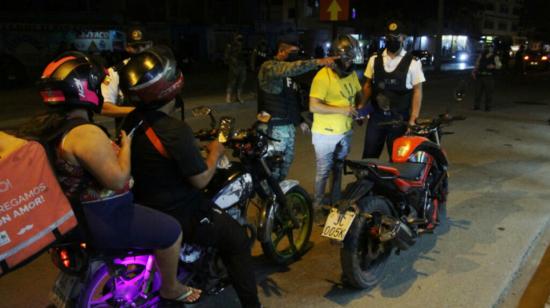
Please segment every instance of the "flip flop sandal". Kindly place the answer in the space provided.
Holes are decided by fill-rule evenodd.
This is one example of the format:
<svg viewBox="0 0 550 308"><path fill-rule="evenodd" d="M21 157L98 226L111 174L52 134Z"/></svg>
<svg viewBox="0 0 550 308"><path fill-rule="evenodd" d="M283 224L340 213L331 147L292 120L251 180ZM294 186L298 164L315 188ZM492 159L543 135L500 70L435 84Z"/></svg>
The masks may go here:
<svg viewBox="0 0 550 308"><path fill-rule="evenodd" d="M169 304L167 305L174 304L184 304L189 305L198 303L202 297L202 293L196 300L192 301L186 300L188 297L194 294L194 292L198 291L199 290L191 287L188 287L187 291L185 291L179 296L175 298L171 299L163 298L161 295L160 298L162 304Z"/></svg>

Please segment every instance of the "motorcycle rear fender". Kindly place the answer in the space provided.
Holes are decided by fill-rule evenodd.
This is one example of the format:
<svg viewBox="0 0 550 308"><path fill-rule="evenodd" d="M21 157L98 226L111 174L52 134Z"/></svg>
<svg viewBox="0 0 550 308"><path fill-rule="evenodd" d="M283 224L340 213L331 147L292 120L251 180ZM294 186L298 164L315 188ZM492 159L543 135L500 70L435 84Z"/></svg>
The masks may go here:
<svg viewBox="0 0 550 308"><path fill-rule="evenodd" d="M351 207L358 213L363 211L357 205L359 200L365 196L371 191L374 186L373 182L366 179L360 179L356 181L347 185L342 194L342 199L338 203L338 208L340 212L344 212Z"/></svg>

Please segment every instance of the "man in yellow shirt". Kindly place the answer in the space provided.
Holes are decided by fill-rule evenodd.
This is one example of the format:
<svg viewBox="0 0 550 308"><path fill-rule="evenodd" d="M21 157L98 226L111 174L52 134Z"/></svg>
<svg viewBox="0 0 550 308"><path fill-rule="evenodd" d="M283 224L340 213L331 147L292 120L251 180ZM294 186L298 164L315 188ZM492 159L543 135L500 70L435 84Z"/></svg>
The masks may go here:
<svg viewBox="0 0 550 308"><path fill-rule="evenodd" d="M353 117L357 115L356 102L360 102L362 91L357 75L353 69L352 63L355 57L357 45L355 39L347 35L340 35L332 44L332 55L338 57L333 68L326 67L320 70L316 75L313 81L310 92L310 110L314 115L312 130L312 142L314 146L316 155L316 170L314 204L318 212L322 204L327 180L332 170L335 180L332 184L331 204L339 200L341 171L343 166L343 162L350 149L352 130Z"/></svg>

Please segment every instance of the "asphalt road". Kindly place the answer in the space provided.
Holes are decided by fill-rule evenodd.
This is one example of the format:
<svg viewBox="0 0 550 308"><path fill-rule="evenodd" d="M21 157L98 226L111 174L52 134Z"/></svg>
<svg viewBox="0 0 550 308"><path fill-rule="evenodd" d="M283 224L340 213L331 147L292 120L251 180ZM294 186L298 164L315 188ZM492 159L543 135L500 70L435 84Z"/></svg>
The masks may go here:
<svg viewBox="0 0 550 308"><path fill-rule="evenodd" d="M550 92L547 87L549 76L539 76L517 81L507 77L499 83L493 112L471 111L473 93L471 84L465 101L454 108L456 114L462 114L468 117L466 121L458 122L449 129L456 133L445 137L443 143L450 160L450 194L448 204L449 224L440 227L435 234L422 237L414 247L390 259L384 280L375 289L365 291L353 290L342 285L338 247L319 237L321 228L315 227L312 237L315 246L300 261L283 268L270 265L262 256L258 246L254 250L257 277L261 299L266 307L495 307L507 295L515 279L537 245L550 220L549 187L550 178L549 145ZM46 254L31 264L0 279L0 307L44 307L48 305L47 295L56 273ZM445 110L461 75L443 75L429 80L424 89L423 116L435 115ZM315 172L313 151L309 137L298 134L296 159L289 176L300 181L308 191L312 191ZM238 125L245 127L252 122L255 110L253 101L234 108L228 108L224 104L222 114L236 117ZM234 293L230 289L215 297L207 298L196 307L238 307ZM363 145L364 127L356 127L350 158L359 158ZM197 129L205 122L191 119L190 124Z"/></svg>

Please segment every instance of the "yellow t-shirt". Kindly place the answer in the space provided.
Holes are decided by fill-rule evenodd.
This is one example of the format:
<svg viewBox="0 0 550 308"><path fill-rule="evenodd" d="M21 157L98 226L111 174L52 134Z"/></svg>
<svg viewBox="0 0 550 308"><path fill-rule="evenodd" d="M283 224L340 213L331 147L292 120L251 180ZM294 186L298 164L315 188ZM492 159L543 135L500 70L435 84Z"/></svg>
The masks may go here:
<svg viewBox="0 0 550 308"><path fill-rule="evenodd" d="M310 92L310 96L324 101L325 104L332 106L354 106L356 94L362 89L355 71L346 77L341 79L332 69L325 67L318 72L313 80ZM351 130L353 121L351 117L340 114L322 114L314 113L312 132L321 134L332 135L339 135Z"/></svg>

